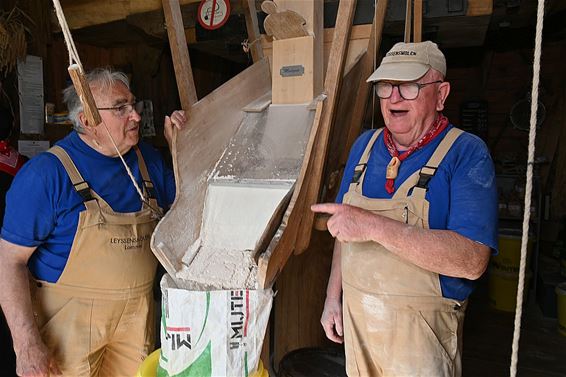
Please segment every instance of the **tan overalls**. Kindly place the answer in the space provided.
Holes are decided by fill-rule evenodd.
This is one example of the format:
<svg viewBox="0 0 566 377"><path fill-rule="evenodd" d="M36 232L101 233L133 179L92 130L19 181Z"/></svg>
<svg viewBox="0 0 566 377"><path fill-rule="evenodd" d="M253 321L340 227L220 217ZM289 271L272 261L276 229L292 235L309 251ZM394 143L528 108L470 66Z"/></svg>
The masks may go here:
<svg viewBox="0 0 566 377"><path fill-rule="evenodd" d="M423 269L398 257L376 242L342 243L342 271L344 330L347 370L348 376L427 376L436 377L461 375L462 329L466 302L443 298L438 274ZM429 228L428 218L429 204L425 197L428 182L461 131L454 128L449 131L424 167L409 177L399 188L391 199L375 199L364 197L362 191L365 169L361 173L360 179L350 184L349 190L344 197L343 203L369 210L377 214L418 227ZM367 163L373 145L381 130L377 130L370 140L362 156L358 166Z"/></svg>
<svg viewBox="0 0 566 377"><path fill-rule="evenodd" d="M65 151L59 147L54 147L49 150L60 159L77 191L83 198L86 209L80 213L78 227L66 266L57 283L38 281L32 288L32 301L34 305L34 312L43 341L54 356L64 375L73 376L134 376L140 363L152 349L154 340L154 313L152 288L157 262L150 249L150 238L157 222L156 218L145 204L138 213L115 213L106 202L90 189ZM153 187L143 158L136 146L139 167L144 183L144 190L152 194ZM157 209L157 201L152 197L149 204Z"/></svg>

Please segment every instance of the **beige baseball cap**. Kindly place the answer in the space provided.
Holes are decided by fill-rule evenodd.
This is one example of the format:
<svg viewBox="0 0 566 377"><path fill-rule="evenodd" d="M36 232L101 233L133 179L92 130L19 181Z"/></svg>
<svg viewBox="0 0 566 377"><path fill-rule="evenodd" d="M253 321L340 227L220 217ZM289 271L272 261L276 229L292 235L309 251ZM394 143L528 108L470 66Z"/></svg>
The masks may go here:
<svg viewBox="0 0 566 377"><path fill-rule="evenodd" d="M446 60L436 43L429 41L415 43L408 43L400 42L396 44L387 52L380 65L366 81L371 82L383 80L406 81L411 81L419 79L426 74L431 67L438 71L444 76L446 75Z"/></svg>

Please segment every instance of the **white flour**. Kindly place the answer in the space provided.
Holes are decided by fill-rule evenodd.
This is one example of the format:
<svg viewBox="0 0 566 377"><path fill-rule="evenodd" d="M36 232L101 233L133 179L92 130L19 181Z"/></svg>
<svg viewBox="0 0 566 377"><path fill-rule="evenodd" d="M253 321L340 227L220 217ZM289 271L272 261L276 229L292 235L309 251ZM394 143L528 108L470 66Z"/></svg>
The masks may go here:
<svg viewBox="0 0 566 377"><path fill-rule="evenodd" d="M191 260L183 260L183 269L177 273L176 278L195 282L203 289L234 289L241 288L256 289L257 266L253 258L253 252L275 209L291 187L291 183L279 181L275 183L266 182L259 184L226 183L223 179L223 183L212 181L209 184L205 201L203 224L199 241L191 246L185 256L194 255L197 246L196 256Z"/></svg>

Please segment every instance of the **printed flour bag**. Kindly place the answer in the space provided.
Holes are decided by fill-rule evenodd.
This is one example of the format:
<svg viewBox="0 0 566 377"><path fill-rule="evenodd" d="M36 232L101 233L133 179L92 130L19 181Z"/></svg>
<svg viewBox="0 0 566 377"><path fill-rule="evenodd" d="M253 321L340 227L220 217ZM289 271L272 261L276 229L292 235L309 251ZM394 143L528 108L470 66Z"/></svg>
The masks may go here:
<svg viewBox="0 0 566 377"><path fill-rule="evenodd" d="M242 376L246 377L256 370L259 363L263 340L272 304L273 294L272 289L260 290L241 289L200 291L175 288L175 284L166 273L161 282L162 296L161 341L161 353L157 375L160 377L173 376L179 377Z"/></svg>

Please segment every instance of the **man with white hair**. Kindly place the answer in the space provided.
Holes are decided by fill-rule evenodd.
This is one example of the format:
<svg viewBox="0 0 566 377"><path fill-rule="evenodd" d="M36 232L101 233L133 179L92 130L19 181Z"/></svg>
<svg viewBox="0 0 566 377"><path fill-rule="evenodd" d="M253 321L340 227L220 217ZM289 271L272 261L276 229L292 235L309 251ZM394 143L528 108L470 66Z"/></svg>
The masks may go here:
<svg viewBox="0 0 566 377"><path fill-rule="evenodd" d="M497 249L497 194L493 164L486 146L480 138L455 128L441 112L451 89L446 77L446 59L435 43L427 41L419 43L397 43L384 57L380 66L367 80L374 83L386 128L364 132L352 147L336 203L315 204L312 211L330 214L328 229L336 239L324 311L320 321L329 339L345 344L348 376L461 376L462 329L467 299L474 287L474 282L485 271L491 253Z"/></svg>
<svg viewBox="0 0 566 377"><path fill-rule="evenodd" d="M65 90L64 96L75 130L48 151L31 159L17 175L7 196L6 212L0 239L0 301L11 331L17 360L17 373L22 376L46 376L59 373L72 376L133 376L141 362L153 348L154 328L152 288L157 262L150 249L150 238L162 211L171 205L175 196L174 176L157 151L139 139L141 109L130 90L128 79L124 73L98 68L85 76L102 119L102 124L89 124L75 89L71 86ZM173 127L182 128L186 121L184 112L177 111L165 118L164 133L170 145ZM124 164L128 167L140 190L135 187Z"/></svg>

